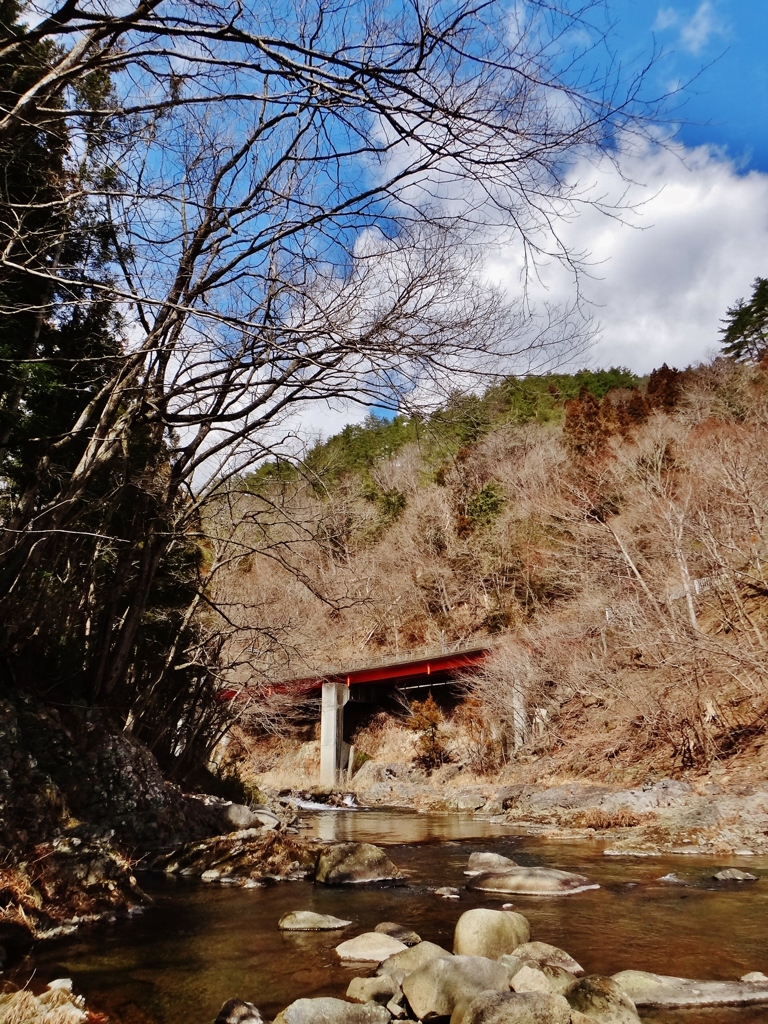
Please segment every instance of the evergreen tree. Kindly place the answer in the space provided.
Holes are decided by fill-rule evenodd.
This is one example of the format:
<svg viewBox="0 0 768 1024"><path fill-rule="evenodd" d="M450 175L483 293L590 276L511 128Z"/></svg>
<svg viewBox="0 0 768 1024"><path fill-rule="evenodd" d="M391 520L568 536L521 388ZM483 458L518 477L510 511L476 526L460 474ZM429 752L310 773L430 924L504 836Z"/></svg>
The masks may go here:
<svg viewBox="0 0 768 1024"><path fill-rule="evenodd" d="M738 361L760 361L768 349L768 279L758 277L754 280L752 295L749 303L740 298L735 305L727 310L726 318L722 321L725 325L720 332L723 337L722 344L724 354Z"/></svg>

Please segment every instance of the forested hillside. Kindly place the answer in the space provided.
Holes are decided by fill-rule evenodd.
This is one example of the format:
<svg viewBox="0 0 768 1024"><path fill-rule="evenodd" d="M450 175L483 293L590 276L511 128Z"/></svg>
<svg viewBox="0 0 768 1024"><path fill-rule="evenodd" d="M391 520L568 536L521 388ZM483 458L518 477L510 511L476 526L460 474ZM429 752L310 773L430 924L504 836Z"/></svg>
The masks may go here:
<svg viewBox="0 0 768 1024"><path fill-rule="evenodd" d="M218 577L217 598L241 627L258 607L260 628L252 631L241 682L388 652L488 635L498 638L496 652L468 693L485 724L463 755L489 771L532 749L567 770L643 777L652 769L706 768L719 759L760 761L768 704L768 586L766 582L768 487L764 456L768 435L768 381L763 367L720 359L684 373L664 366L642 381L622 369L506 382L475 398L458 399L429 419L368 420L313 448L300 470L273 465L246 479L235 501L238 542L254 549ZM272 509L272 526L255 532L256 510ZM235 631L230 642L247 646Z"/></svg>

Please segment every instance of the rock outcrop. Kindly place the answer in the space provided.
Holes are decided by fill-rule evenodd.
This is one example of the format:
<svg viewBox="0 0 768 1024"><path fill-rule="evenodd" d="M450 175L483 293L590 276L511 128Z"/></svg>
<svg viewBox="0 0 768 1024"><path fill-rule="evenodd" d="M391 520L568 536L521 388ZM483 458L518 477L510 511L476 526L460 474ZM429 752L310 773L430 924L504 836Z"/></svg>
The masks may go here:
<svg viewBox="0 0 768 1024"><path fill-rule="evenodd" d="M179 849L155 858L150 866L167 874L201 878L201 880L252 887L273 880L289 880L310 877L314 872L320 842L312 840L298 840L273 830L250 829L186 844Z"/></svg>

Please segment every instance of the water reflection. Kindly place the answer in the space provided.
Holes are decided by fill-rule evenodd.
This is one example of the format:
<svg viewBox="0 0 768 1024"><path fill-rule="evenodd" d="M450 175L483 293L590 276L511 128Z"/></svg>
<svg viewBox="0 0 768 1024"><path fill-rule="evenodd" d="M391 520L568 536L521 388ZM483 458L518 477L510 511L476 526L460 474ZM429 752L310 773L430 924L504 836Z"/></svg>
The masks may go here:
<svg viewBox="0 0 768 1024"><path fill-rule="evenodd" d="M510 828L500 822L492 820L478 820L469 814L453 813L411 813L378 809L349 811L330 810L313 814L306 819L310 827L308 834L324 840L370 842L380 845L422 843L428 841L445 841L503 837L510 835Z"/></svg>

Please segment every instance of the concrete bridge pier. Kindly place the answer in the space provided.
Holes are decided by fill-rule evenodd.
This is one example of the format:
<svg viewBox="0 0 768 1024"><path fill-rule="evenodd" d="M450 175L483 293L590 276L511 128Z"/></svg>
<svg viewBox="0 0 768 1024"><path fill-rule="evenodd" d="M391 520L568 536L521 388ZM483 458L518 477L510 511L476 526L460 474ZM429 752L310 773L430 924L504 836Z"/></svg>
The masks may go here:
<svg viewBox="0 0 768 1024"><path fill-rule="evenodd" d="M346 685L325 681L322 686L320 756L320 781L322 786L332 788L337 784L340 771L345 768L350 746L343 741L343 709L350 696L349 689Z"/></svg>

